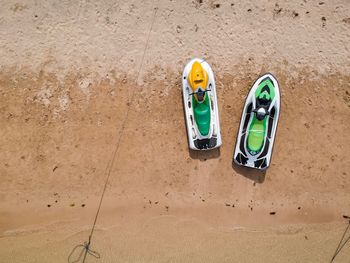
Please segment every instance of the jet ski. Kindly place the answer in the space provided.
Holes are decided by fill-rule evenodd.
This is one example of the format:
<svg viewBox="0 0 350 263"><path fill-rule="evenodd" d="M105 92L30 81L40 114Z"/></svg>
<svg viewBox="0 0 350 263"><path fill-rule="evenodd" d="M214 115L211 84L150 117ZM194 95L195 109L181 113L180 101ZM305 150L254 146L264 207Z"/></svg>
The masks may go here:
<svg viewBox="0 0 350 263"><path fill-rule="evenodd" d="M183 98L185 113L188 138L189 148L195 150L210 150L221 146L222 142L221 136L216 89L213 71L208 63L202 59L194 58L185 66L182 77L183 91Z"/></svg>
<svg viewBox="0 0 350 263"><path fill-rule="evenodd" d="M261 170L269 168L276 132L280 110L280 94L278 82L274 76L268 73L260 77L253 85L246 99L240 123L233 159L236 164Z"/></svg>

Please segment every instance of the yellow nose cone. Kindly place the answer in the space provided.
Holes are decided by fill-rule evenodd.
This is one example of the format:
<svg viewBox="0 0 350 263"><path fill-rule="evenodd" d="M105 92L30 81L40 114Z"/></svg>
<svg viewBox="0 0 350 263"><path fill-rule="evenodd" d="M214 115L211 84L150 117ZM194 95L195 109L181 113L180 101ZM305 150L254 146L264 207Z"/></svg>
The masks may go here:
<svg viewBox="0 0 350 263"><path fill-rule="evenodd" d="M193 91L195 91L199 86L203 88L205 91L207 84L208 80L208 76L207 72L206 72L198 61L195 61L192 66L192 68L190 72L188 77L189 83Z"/></svg>

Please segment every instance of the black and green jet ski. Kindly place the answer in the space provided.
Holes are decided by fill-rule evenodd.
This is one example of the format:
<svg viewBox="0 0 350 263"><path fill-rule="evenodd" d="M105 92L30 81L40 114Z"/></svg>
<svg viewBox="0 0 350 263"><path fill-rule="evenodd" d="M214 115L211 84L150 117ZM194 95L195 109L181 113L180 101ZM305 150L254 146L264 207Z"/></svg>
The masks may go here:
<svg viewBox="0 0 350 263"><path fill-rule="evenodd" d="M267 169L269 166L279 117L280 107L280 94L278 82L274 76L268 73L262 76L255 82L248 95L245 103L242 115L233 159L236 164L261 170Z"/></svg>

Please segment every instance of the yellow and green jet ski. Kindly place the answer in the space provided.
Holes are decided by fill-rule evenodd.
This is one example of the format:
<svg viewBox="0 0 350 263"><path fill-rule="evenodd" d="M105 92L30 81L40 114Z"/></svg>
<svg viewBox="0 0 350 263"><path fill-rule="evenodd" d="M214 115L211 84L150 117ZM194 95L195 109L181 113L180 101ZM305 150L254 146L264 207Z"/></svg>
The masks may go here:
<svg viewBox="0 0 350 263"><path fill-rule="evenodd" d="M201 59L196 58L193 59L185 66L182 77L183 89L183 97L186 119L187 131L189 144L189 148L195 150L207 150L219 147L222 143L220 129L219 117L215 83L213 71L207 62Z"/></svg>
<svg viewBox="0 0 350 263"><path fill-rule="evenodd" d="M280 95L278 82L272 74L265 74L258 79L254 84L249 93L246 100L242 115L234 154L233 158L234 162L240 165L263 170L269 167L279 116L280 108Z"/></svg>

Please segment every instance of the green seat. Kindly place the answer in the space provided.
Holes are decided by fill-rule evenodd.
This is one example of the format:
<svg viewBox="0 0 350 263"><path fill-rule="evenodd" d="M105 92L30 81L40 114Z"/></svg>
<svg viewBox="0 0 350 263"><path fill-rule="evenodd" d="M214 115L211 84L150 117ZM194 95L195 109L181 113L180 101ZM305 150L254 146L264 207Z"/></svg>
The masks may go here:
<svg viewBox="0 0 350 263"><path fill-rule="evenodd" d="M208 95L205 95L205 100L201 103L197 102L197 101L193 96L193 100L194 118L200 133L202 136L206 136L209 134L211 117L210 114L210 103Z"/></svg>
<svg viewBox="0 0 350 263"><path fill-rule="evenodd" d="M252 123L250 126L248 136L248 147L250 151L255 152L259 152L261 149L264 143L265 134L266 130L266 123L267 119L266 117L262 120L260 121L254 116Z"/></svg>

